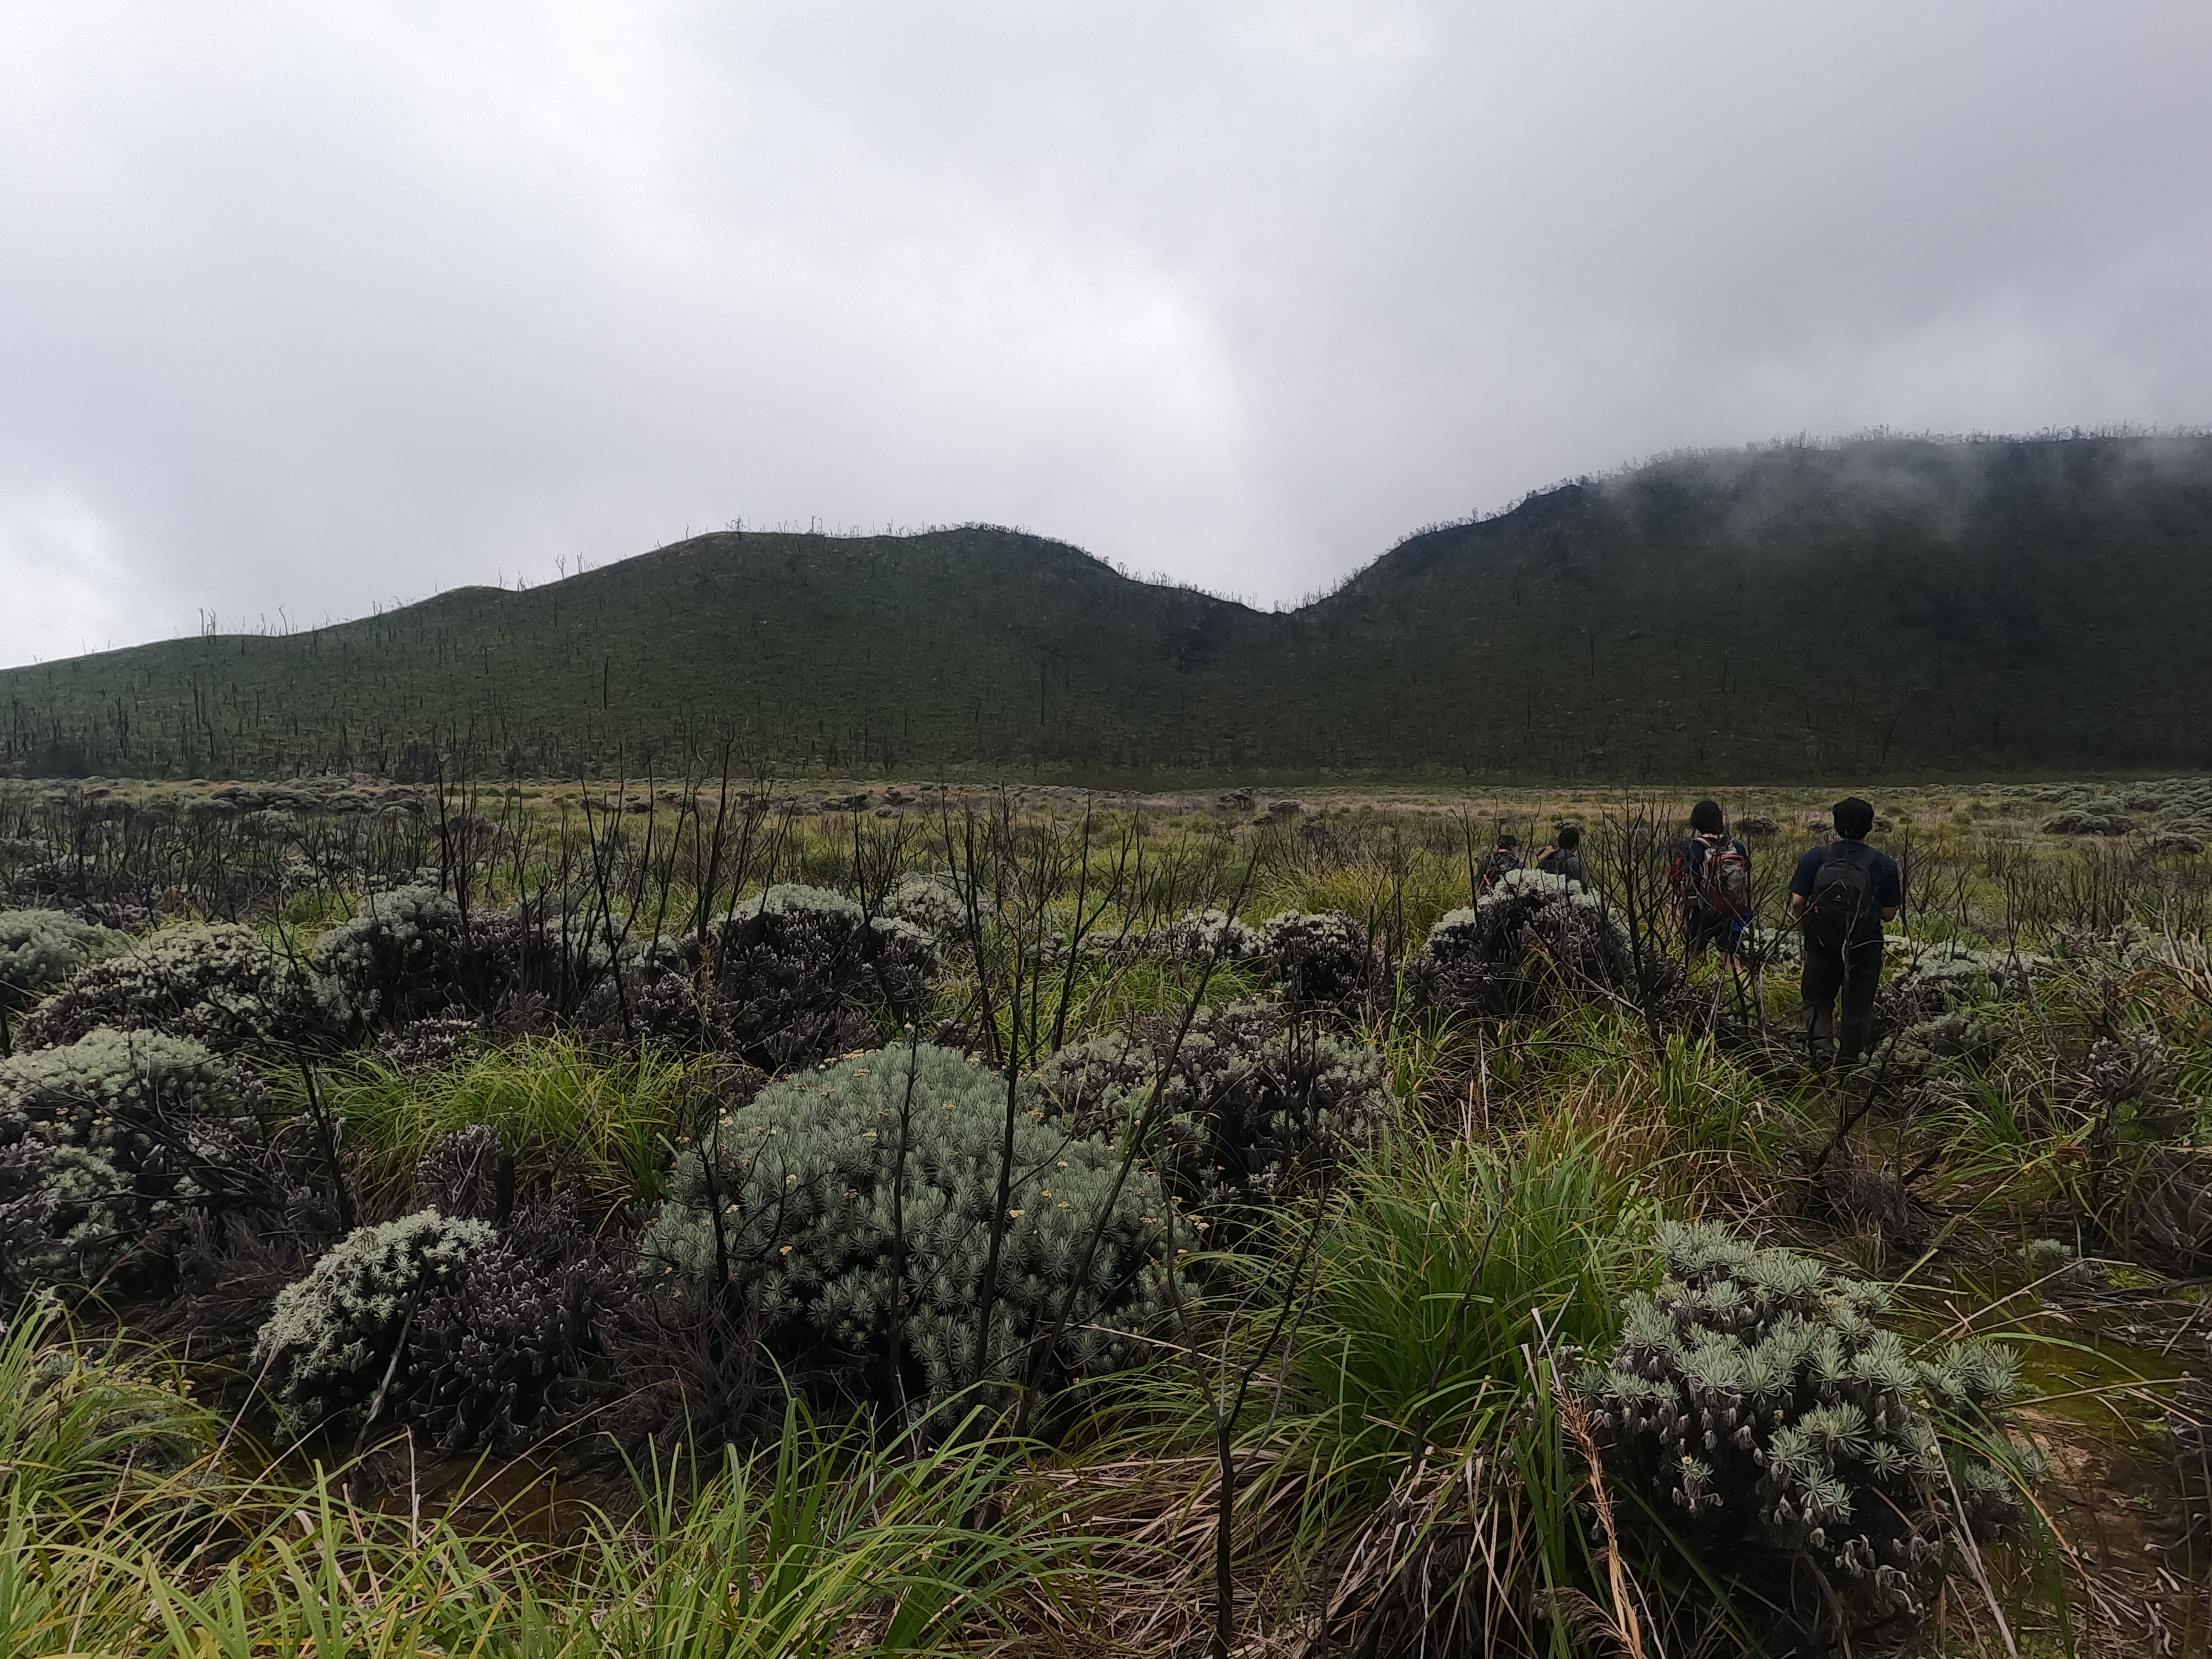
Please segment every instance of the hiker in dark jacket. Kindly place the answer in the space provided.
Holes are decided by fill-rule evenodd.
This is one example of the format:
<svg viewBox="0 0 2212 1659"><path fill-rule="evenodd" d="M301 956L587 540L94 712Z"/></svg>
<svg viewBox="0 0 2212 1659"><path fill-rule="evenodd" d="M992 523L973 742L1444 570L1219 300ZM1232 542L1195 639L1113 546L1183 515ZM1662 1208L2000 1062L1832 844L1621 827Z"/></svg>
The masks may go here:
<svg viewBox="0 0 2212 1659"><path fill-rule="evenodd" d="M1485 856L1478 868L1478 884L1480 892L1489 892L1504 874L1524 868L1518 848L1517 837L1510 833L1501 833L1498 837L1493 849Z"/></svg>
<svg viewBox="0 0 2212 1659"><path fill-rule="evenodd" d="M1870 1045L1873 1009L1883 962L1882 924L1894 918L1902 902L1900 872L1895 862L1863 842L1875 822L1872 804L1852 796L1836 803L1832 812L1837 839L1805 853L1790 880L1791 913L1800 919L1803 937L1802 1005L1805 1027L1814 1060L1853 1064ZM1840 1019L1834 1012L1840 994Z"/></svg>
<svg viewBox="0 0 2212 1659"><path fill-rule="evenodd" d="M1725 817L1717 803L1709 799L1698 802L1691 811L1690 825L1694 833L1681 844L1670 873L1689 954L1695 956L1710 944L1731 962L1738 954L1740 939L1749 921L1752 907L1749 852L1741 842L1728 837Z"/></svg>
<svg viewBox="0 0 2212 1659"><path fill-rule="evenodd" d="M1579 850L1582 831L1579 824L1565 823L1556 828L1554 844L1539 853L1535 866L1538 870L1578 884L1587 890L1589 884L1587 869Z"/></svg>

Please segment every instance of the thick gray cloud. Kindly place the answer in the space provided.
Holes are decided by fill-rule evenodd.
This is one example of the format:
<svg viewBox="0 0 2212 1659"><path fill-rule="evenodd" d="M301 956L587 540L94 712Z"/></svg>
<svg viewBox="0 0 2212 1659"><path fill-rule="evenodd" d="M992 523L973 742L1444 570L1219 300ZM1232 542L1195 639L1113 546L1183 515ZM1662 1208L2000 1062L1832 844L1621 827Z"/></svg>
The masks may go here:
<svg viewBox="0 0 2212 1659"><path fill-rule="evenodd" d="M188 631L197 612L312 622L464 582L552 577L561 559L604 562L726 520L876 527L988 519L1060 535L1123 562L1269 603L1328 584L1416 525L1501 505L1530 487L1669 448L1868 428L2000 430L2212 420L2212 11L2198 4L1683 5L1215 4L209 4L166 8L18 0L0 14L0 664Z"/></svg>

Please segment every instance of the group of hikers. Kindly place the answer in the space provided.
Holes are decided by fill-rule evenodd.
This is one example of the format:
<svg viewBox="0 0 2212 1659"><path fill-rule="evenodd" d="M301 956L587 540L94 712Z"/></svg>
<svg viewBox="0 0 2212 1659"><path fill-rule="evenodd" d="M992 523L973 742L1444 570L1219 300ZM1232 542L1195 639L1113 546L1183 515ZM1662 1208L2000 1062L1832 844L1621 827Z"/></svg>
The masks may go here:
<svg viewBox="0 0 2212 1659"><path fill-rule="evenodd" d="M1802 939L1802 1018L1813 1056L1819 1063L1853 1064L1870 1048L1874 1009L1883 961L1883 925L1895 917L1903 902L1900 871L1895 861L1865 842L1876 823L1873 805L1854 795L1836 802L1831 811L1835 838L1808 850L1798 860L1789 886L1789 907ZM1688 952L1694 956L1711 947L1735 970L1754 910L1750 851L1742 841L1730 836L1722 806L1709 799L1696 803L1669 872L1669 884ZM1580 826L1565 823L1533 860L1534 869L1593 888L1582 853ZM1508 872L1525 866L1516 836L1502 833L1478 870L1479 885L1486 891Z"/></svg>

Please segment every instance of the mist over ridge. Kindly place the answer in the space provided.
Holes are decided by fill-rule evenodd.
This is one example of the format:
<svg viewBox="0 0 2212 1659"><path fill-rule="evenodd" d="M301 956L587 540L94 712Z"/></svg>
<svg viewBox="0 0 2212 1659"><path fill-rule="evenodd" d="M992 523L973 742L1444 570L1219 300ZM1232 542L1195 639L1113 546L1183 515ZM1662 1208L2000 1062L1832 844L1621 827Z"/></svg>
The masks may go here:
<svg viewBox="0 0 2212 1659"><path fill-rule="evenodd" d="M1887 435L1676 453L1532 494L1505 512L1417 531L1330 591L1292 610L1262 611L1188 586L1144 581L1065 542L983 525L861 538L747 531L708 533L522 592L477 586L309 634L191 638L0 672L0 765L18 772L173 775L452 768L515 776L696 765L726 742L748 766L848 775L1010 773L1096 781L1224 775L1737 778L2212 765L2212 436L2124 432L1962 441Z"/></svg>

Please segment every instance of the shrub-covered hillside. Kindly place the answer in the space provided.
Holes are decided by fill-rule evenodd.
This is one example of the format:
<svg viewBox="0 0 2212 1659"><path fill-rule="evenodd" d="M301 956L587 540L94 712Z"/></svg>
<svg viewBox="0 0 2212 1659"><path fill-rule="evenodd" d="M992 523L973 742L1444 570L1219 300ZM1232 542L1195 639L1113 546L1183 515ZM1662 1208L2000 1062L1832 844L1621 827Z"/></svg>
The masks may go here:
<svg viewBox="0 0 2212 1659"><path fill-rule="evenodd" d="M472 769L532 774L685 764L732 740L743 763L846 774L1027 770L1085 781L1238 773L1730 779L2203 766L2212 762L2212 677L2202 622L2212 614L2212 438L2078 438L1961 442L1879 440L1680 458L1537 495L1508 514L1411 537L1329 597L1281 615L1133 579L1067 545L993 528L875 538L715 533L528 592L466 588L387 616L295 635L196 638L0 672L0 767L36 773L241 775L338 768L423 775L441 754Z"/></svg>

